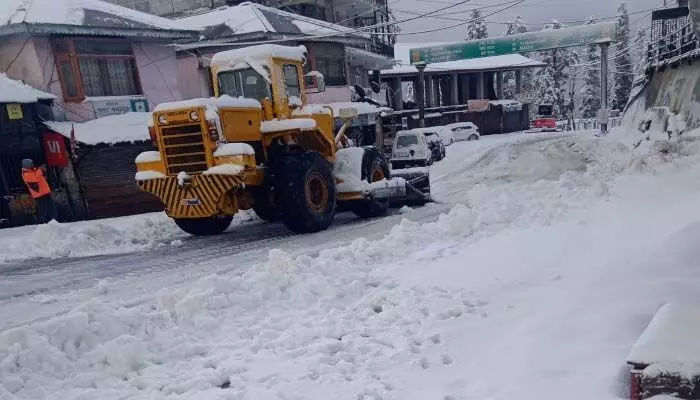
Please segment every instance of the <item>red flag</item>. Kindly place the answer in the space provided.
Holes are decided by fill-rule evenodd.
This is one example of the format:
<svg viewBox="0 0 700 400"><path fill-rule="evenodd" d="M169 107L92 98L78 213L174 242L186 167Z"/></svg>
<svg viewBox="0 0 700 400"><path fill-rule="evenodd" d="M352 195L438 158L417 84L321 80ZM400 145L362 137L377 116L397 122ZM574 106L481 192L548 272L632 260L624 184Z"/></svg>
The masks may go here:
<svg viewBox="0 0 700 400"><path fill-rule="evenodd" d="M70 136L71 153L72 155L73 160L76 161L77 159L77 154L78 146L77 141L75 135L74 125L72 125Z"/></svg>

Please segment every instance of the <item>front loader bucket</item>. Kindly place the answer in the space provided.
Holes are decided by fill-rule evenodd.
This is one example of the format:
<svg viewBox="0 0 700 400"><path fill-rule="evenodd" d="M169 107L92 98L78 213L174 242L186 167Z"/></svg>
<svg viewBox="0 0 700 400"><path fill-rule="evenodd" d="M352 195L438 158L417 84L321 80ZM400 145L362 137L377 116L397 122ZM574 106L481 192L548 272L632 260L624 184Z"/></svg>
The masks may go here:
<svg viewBox="0 0 700 400"><path fill-rule="evenodd" d="M158 197L165 206L165 211L170 218L206 218L221 214L223 208L226 204L226 194L238 187L242 187L244 183L244 177L242 173L237 175L229 175L203 174L190 176L187 182L180 182L178 178L174 176L138 181L139 188Z"/></svg>
<svg viewBox="0 0 700 400"><path fill-rule="evenodd" d="M391 172L393 178L399 177L404 179L406 182L406 195L402 198L392 198L391 200L392 206L399 207L405 205L420 205L432 201L430 186L430 178L428 168L410 168L408 169L396 169Z"/></svg>

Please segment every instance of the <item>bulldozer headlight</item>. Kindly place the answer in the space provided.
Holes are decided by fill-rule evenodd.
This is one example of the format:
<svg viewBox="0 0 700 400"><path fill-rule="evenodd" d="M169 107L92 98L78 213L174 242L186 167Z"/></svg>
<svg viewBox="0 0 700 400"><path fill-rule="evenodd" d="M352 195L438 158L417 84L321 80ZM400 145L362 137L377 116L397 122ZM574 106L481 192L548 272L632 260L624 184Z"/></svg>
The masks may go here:
<svg viewBox="0 0 700 400"><path fill-rule="evenodd" d="M199 121L200 118L198 112L196 111L191 111L189 115L190 119L193 121Z"/></svg>
<svg viewBox="0 0 700 400"><path fill-rule="evenodd" d="M164 115L160 115L158 118L158 122L162 125L164 125L168 124L168 120L166 116Z"/></svg>

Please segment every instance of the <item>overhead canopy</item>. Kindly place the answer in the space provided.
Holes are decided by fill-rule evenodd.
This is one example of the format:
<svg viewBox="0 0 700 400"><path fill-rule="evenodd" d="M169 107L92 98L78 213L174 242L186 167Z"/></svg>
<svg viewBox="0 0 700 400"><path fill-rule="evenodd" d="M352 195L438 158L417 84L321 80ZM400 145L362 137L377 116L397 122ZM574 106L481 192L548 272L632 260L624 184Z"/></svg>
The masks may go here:
<svg viewBox="0 0 700 400"><path fill-rule="evenodd" d="M544 63L525 57L519 54L511 54L507 55L497 56L429 64L425 70L425 74L437 74L460 73L494 71L505 71L530 68L541 67L545 65ZM381 70L381 76L414 76L418 71L415 66L403 64L386 70Z"/></svg>

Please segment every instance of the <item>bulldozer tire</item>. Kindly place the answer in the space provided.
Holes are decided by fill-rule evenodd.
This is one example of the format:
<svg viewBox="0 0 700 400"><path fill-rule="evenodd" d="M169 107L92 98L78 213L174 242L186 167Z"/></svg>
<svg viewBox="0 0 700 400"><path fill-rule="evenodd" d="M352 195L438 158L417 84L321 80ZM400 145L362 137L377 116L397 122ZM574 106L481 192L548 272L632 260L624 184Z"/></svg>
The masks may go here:
<svg viewBox="0 0 700 400"><path fill-rule="evenodd" d="M262 220L271 223L278 222L281 218L281 214L279 209L269 197L270 195L269 191L267 187L261 187L257 188L254 188L252 192L253 202L253 210L258 217Z"/></svg>
<svg viewBox="0 0 700 400"><path fill-rule="evenodd" d="M327 229L332 224L336 209L337 195L332 167L322 155L314 151L290 153L284 156L276 166L275 177L275 190L276 202L281 212L281 218L286 227L296 233L311 233Z"/></svg>
<svg viewBox="0 0 700 400"><path fill-rule="evenodd" d="M374 146L364 147L364 152L362 161L361 180L371 183L386 179L390 179L390 171L386 159ZM390 199L377 200L379 199L366 199L353 202L351 207L351 211L360 218L374 218L382 216L386 214L390 206Z"/></svg>
<svg viewBox="0 0 700 400"><path fill-rule="evenodd" d="M179 228L188 233L195 236L212 236L222 234L230 225L233 218L232 216L216 216L218 217L186 219L187 218L179 219L175 219L175 222Z"/></svg>

